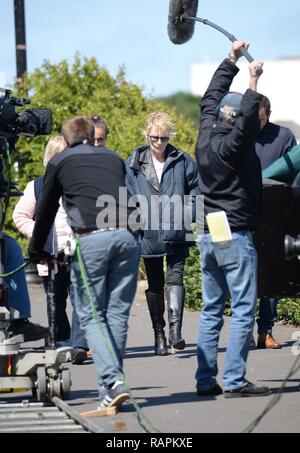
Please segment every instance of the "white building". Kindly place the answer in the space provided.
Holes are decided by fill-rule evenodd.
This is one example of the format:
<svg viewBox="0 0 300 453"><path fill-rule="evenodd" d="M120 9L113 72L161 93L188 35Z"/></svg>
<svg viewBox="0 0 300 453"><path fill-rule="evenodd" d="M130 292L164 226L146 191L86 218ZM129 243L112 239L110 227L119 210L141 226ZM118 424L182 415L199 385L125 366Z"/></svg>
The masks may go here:
<svg viewBox="0 0 300 453"><path fill-rule="evenodd" d="M270 99L272 106L272 112L271 121L289 127L292 131L300 143L300 57L296 57L264 62L264 73L259 82L259 91L265 95ZM213 74L220 63L205 62L200 64L194 64L191 69L191 88L194 95L201 96L205 93ZM244 92L248 86L249 80L248 64L246 60L241 60L238 64L241 71L236 77L230 90L235 91Z"/></svg>

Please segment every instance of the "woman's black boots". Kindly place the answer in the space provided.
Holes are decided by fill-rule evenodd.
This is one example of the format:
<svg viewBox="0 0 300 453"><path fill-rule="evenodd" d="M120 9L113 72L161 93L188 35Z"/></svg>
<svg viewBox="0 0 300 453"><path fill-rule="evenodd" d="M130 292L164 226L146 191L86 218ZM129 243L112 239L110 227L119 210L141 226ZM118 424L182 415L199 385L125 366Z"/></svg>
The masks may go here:
<svg viewBox="0 0 300 453"><path fill-rule="evenodd" d="M149 311L154 331L155 341L155 355L162 356L168 355L168 351L167 342L165 335L164 328L166 324L164 320L164 313L165 309L164 298L164 293L154 293L148 290L145 293Z"/></svg>
<svg viewBox="0 0 300 453"><path fill-rule="evenodd" d="M168 286L167 291L168 310L169 330L169 340L173 355L176 350L181 350L185 349L186 344L184 339L182 338L181 333L182 324L184 308L185 292L185 288L181 286Z"/></svg>

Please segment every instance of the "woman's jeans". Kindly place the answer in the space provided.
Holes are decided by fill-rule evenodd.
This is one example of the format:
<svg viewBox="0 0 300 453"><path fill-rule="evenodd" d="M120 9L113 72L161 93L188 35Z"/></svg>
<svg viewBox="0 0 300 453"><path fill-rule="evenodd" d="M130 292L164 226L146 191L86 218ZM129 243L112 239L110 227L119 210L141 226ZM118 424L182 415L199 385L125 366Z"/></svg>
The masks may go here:
<svg viewBox="0 0 300 453"><path fill-rule="evenodd" d="M28 319L31 315L31 311L30 302L24 268L12 276L5 279L5 281L8 287L8 297L9 307L18 311L21 319ZM16 240L6 235L3 236L4 242L4 272L8 273L13 271L24 263L23 254L21 248Z"/></svg>
<svg viewBox="0 0 300 453"><path fill-rule="evenodd" d="M271 334L275 323L277 320L277 310L278 298L261 297L259 304L259 316L257 320L258 328L258 334Z"/></svg>
<svg viewBox="0 0 300 453"><path fill-rule="evenodd" d="M223 316L225 304L228 297L232 298L232 318L225 359L223 379L225 391L243 387L247 385L246 374L246 363L250 346L250 342L255 320L257 289L257 255L253 243L251 233L247 231L233 232L233 240L226 243L213 243L209 234L199 236L202 271L202 292L204 307L200 317L200 327L198 339L198 369L196 375L198 390L205 390L215 386L218 371L217 358L219 335L224 323Z"/></svg>

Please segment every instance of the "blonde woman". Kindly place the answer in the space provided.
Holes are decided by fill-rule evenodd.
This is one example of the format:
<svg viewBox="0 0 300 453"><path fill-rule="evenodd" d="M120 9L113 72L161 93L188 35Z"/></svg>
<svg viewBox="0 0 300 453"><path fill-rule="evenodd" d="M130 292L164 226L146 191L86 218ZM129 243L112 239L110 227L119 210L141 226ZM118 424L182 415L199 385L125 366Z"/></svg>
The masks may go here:
<svg viewBox="0 0 300 453"><path fill-rule="evenodd" d="M34 219L37 203L41 194L43 185L43 176L29 182L13 213L13 219L17 227L24 236L31 239L35 223ZM56 325L56 341L58 346L70 343L71 330L66 310L68 294L70 293L70 276L65 266L58 266L58 271L55 277ZM61 257L67 240L71 234L71 230L67 222L67 216L61 204L46 243L44 250L50 254ZM87 357L86 348L86 343L82 332L80 331L79 324L76 320L76 314L73 313L72 339L71 341L75 350L74 359L76 363L81 364ZM66 145L63 137L59 135L50 137L44 153L43 162L45 169L52 157L65 149ZM43 277L44 288L47 295L49 281L48 276L48 267L43 265L38 265L38 274Z"/></svg>
<svg viewBox="0 0 300 453"><path fill-rule="evenodd" d="M163 112L155 112L148 115L143 132L146 143L135 150L133 156L126 161L126 169L127 185L131 195L141 195L147 199L148 213L148 225L145 229L142 250L149 287L146 293L146 298L154 332L155 342L154 350L156 355L163 356L169 354L164 330L165 324L164 315L165 307L164 298L165 280L167 287L168 317L169 323L169 343L173 351L185 349L185 342L181 334L185 294L183 279L185 261L188 255L188 246L186 239L188 231L184 228L184 196L198 194L197 169L196 164L189 155L169 143L175 135L173 122L169 115ZM179 205L179 215L172 213L167 221L164 216L168 210L167 205L164 213L164 204L175 196ZM166 277L164 273L164 257L166 257L168 267ZM163 199L162 210L158 205ZM180 223L181 228L177 228Z"/></svg>

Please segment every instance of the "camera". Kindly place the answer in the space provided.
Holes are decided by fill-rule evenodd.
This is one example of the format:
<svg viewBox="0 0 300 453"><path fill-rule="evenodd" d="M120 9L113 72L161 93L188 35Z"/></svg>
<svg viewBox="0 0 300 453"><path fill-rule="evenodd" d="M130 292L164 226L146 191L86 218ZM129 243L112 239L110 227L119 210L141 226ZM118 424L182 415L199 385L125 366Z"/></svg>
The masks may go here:
<svg viewBox="0 0 300 453"><path fill-rule="evenodd" d="M52 113L50 109L30 109L18 111L17 108L21 108L31 103L31 99L12 97L12 90L0 88L0 197L7 196L20 196L22 194L16 190L15 184L11 181L10 174L10 154L15 151L15 145L19 136L23 136L34 137L40 135L47 135L51 133L52 127ZM7 162L9 169L8 181L5 177Z"/></svg>
<svg viewBox="0 0 300 453"><path fill-rule="evenodd" d="M31 99L14 97L11 90L0 88L0 320L1 318L1 310L8 308L8 289L3 277L4 265L5 261L3 232L3 228L10 197L15 196L20 196L23 194L17 190L16 184L12 181L11 170L12 163L11 156L15 151L15 146L19 137L22 136L34 137L40 135L47 135L51 133L52 127L52 113L50 109L21 109L25 106L31 103Z"/></svg>
<svg viewBox="0 0 300 453"><path fill-rule="evenodd" d="M19 112L15 109L18 107L23 107L26 105L30 104L31 100L26 98L18 98L11 96L12 91L7 89L0 89L0 135L8 138L23 135L31 137L39 135L47 135L51 133L52 123L52 113L50 109L29 109Z"/></svg>

